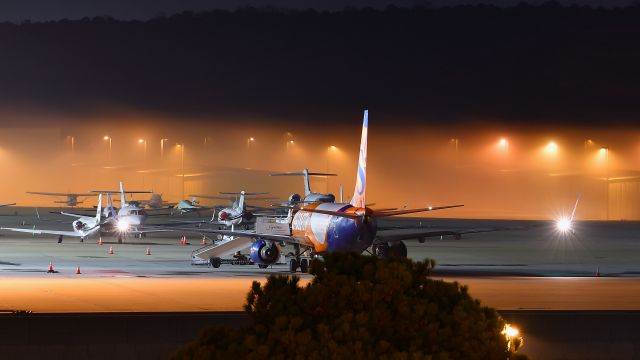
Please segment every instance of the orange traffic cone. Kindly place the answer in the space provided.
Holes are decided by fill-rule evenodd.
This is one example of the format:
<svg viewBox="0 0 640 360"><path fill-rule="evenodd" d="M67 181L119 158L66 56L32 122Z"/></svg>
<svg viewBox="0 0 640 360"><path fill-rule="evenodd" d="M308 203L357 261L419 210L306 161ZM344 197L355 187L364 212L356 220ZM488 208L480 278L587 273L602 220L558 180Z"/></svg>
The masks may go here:
<svg viewBox="0 0 640 360"><path fill-rule="evenodd" d="M102 239L100 236L98 244L100 246L104 245L103 244Z"/></svg>
<svg viewBox="0 0 640 360"><path fill-rule="evenodd" d="M188 244L187 243L186 236L183 235L181 240L181 244L184 245Z"/></svg>
<svg viewBox="0 0 640 360"><path fill-rule="evenodd" d="M47 273L53 273L55 272L52 264L52 261L50 261L49 267Z"/></svg>
<svg viewBox="0 0 640 360"><path fill-rule="evenodd" d="M114 254L112 246L110 246L108 253L108 254L113 255Z"/></svg>
<svg viewBox="0 0 640 360"><path fill-rule="evenodd" d="M146 250L146 254L147 256L151 255L150 248L151 247L147 247Z"/></svg>
<svg viewBox="0 0 640 360"><path fill-rule="evenodd" d="M78 265L75 273L77 274L81 274L80 266Z"/></svg>
<svg viewBox="0 0 640 360"><path fill-rule="evenodd" d="M206 238L204 235L201 242L202 245L206 245Z"/></svg>

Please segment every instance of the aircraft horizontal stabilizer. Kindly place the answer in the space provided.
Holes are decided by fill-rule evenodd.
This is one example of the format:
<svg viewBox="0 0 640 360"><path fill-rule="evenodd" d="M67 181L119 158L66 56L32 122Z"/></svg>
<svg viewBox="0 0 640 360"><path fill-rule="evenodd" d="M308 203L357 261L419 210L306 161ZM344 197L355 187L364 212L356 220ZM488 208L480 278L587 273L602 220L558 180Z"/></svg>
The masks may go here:
<svg viewBox="0 0 640 360"><path fill-rule="evenodd" d="M287 172L285 173L275 173L269 175L271 176L303 176L306 174L302 172ZM337 176L337 174L333 173L326 173L314 172L310 172L306 175L313 176Z"/></svg>
<svg viewBox="0 0 640 360"><path fill-rule="evenodd" d="M90 195L94 195L99 193L108 194L121 194L120 190L91 190L91 192L96 194L92 194ZM135 191L131 191L127 190L125 194L149 194L154 193L151 191L145 191L141 190Z"/></svg>

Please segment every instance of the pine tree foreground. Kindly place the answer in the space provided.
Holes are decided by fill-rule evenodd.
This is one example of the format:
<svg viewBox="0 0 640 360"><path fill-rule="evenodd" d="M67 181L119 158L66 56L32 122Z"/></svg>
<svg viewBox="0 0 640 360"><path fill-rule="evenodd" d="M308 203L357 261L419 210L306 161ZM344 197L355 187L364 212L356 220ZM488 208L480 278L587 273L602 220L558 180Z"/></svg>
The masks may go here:
<svg viewBox="0 0 640 360"><path fill-rule="evenodd" d="M443 359L527 359L514 351L521 345L521 339L507 340L504 334L505 323L494 309L482 305L468 294L467 287L459 284L430 279L429 274L434 265L434 261L416 262L405 259L380 260L374 257L351 254L333 254L312 262L310 272L315 278L302 288L296 276L271 275L264 286L255 281L247 296L246 312L254 324L241 329L214 327L204 331L196 340L174 354L171 359Z"/></svg>

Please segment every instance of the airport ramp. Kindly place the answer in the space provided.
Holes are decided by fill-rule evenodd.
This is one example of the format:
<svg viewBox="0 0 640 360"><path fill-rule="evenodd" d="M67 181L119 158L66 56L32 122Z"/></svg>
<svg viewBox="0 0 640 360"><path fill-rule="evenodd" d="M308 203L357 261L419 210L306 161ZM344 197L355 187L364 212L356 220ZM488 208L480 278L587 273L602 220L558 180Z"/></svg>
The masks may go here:
<svg viewBox="0 0 640 360"><path fill-rule="evenodd" d="M221 240L217 241L213 244L202 247L193 251L191 255L192 263L194 265L208 264L210 258L215 257L223 258L223 257L232 255L236 252L250 247L252 243L252 238L246 237L226 237Z"/></svg>

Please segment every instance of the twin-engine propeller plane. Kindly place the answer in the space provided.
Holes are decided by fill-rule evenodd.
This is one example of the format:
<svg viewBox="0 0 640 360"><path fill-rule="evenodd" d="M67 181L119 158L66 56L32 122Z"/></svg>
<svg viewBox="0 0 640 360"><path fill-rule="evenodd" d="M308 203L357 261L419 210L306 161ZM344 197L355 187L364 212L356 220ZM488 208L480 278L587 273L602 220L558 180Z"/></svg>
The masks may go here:
<svg viewBox="0 0 640 360"><path fill-rule="evenodd" d="M368 111L364 110L364 114L355 190L353 197L349 203L320 203L304 204L298 207L287 207L296 211L290 224L290 233L286 235L263 232L183 228L179 230L200 233L213 233L228 237L236 237L229 241L243 242L242 238L252 238L250 259L264 269L280 259L283 245L292 245L295 250L294 258L289 260L289 268L294 273L299 267L302 272L308 271L308 260L303 255L319 255L335 252L356 252L361 253L372 247L374 254L382 258L394 256L407 257L407 249L402 240L415 239L444 235L439 231L432 231L408 234L395 234L388 236L377 232L377 219L379 218L459 207L464 205L452 205L412 209L384 209L376 210L366 206L366 202L368 127ZM213 267L219 267L222 261L218 259L210 259Z"/></svg>

